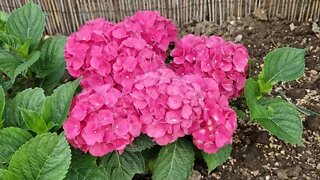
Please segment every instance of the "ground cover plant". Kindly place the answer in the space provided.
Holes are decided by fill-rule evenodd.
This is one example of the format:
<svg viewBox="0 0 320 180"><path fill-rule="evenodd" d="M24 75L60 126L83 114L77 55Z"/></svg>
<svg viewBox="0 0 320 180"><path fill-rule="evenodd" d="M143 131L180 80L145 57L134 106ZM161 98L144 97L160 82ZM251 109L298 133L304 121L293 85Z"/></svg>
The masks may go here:
<svg viewBox="0 0 320 180"><path fill-rule="evenodd" d="M0 179L52 179L132 179L134 175L151 173L153 179L188 179L192 171L195 159L204 159L210 172L229 158L232 148L232 138L237 126L237 117L245 118L239 102L247 104L251 122L256 122L280 139L293 144L302 145L302 124L296 107L281 98L271 98L269 94L276 83L294 80L303 75L305 49L281 48L271 52L264 58L264 66L258 77L250 76L249 56L246 48L242 45L227 41L217 36L203 36L187 35L179 39L177 30L173 23L156 12L148 11L138 12L118 23L114 23L99 19L88 21L76 32L67 38L62 36L43 39L45 16L37 5L30 3L10 14L1 13L0 40L0 68L2 72L0 114L2 118L0 134ZM64 79L65 67L76 80L60 85Z"/></svg>

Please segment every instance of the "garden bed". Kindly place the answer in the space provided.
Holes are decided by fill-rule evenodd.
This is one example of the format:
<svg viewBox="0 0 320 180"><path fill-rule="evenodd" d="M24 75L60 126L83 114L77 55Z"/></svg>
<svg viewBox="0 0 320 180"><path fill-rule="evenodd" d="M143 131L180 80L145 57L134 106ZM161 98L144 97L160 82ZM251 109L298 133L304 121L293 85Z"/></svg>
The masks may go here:
<svg viewBox="0 0 320 180"><path fill-rule="evenodd" d="M251 125L241 120L238 121L238 129L234 139L232 155L228 162L218 168L208 175L206 168L202 162L196 163L192 179L225 179L292 179L320 179L320 173L320 136L319 134L320 116L312 116L306 117L302 115L304 123L303 136L303 142L306 147L295 146L285 143L272 136L255 125ZM267 53L276 48L283 47L308 48L306 56L306 67L304 76L298 80L293 82L281 84L273 91L273 95L280 95L282 91L293 103L307 108L320 114L320 39L312 29L312 22L305 23L289 27L291 23L280 19L269 21L262 21L250 18L240 20L232 20L220 27L214 25L208 22L194 22L185 26L182 30L183 34L189 33L211 35L213 34L222 36L229 40L236 41L245 44L254 63L253 72L255 75L260 70L263 63L263 58Z"/></svg>

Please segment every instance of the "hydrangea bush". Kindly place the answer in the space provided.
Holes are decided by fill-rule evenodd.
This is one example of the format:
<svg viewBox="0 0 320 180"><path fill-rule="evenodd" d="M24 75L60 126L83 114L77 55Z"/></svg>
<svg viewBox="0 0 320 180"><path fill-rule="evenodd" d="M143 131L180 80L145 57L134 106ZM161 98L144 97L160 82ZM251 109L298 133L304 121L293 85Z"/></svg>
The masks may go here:
<svg viewBox="0 0 320 180"><path fill-rule="evenodd" d="M84 92L76 97L69 116L64 125L67 138L76 147L97 156L102 156L117 149L121 154L126 146L132 143L134 139L142 133L147 135L160 145L166 145L175 141L180 137L192 134L194 144L200 149L208 153L215 153L220 148L232 142L232 135L236 128L236 116L233 110L228 106L228 99L239 96L244 87L249 56L244 46L225 41L218 37L197 37L190 34L178 41L176 27L171 21L152 11L142 11L114 25L101 19L92 20L81 27L78 32L71 34L66 43L65 54L68 71L75 77L82 76L81 86ZM174 58L167 69L165 62L170 43L174 43L175 47L171 53ZM99 122L105 119L110 119L111 115L112 121L104 123ZM118 109L123 109L121 113Z"/></svg>
<svg viewBox="0 0 320 180"><path fill-rule="evenodd" d="M250 122L256 122L280 139L293 144L302 145L302 124L296 107L281 98L270 98L269 94L277 83L298 79L304 73L304 49L282 48L272 51L265 57L264 66L258 77L252 77L249 73L249 57L247 49L242 45L227 41L217 36L197 36L189 34L179 39L177 29L173 22L154 11L140 11L118 23L109 22L101 18L88 21L67 38L62 36L43 39L45 16L39 7L31 2L10 14L0 13L0 72L4 79L0 81L0 179L113 179L130 180L136 174L152 173L152 179L188 179L191 174L195 158L206 161L209 172L226 161L230 155L233 136L237 128L237 113L244 109L230 106L235 100L248 106ZM71 76L78 79L71 82L64 77L65 67Z"/></svg>

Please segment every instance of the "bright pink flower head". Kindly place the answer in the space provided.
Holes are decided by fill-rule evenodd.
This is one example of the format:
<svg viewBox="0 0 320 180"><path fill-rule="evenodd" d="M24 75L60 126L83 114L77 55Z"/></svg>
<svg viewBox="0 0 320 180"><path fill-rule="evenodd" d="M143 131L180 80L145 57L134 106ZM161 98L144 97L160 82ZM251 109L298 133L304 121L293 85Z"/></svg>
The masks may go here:
<svg viewBox="0 0 320 180"><path fill-rule="evenodd" d="M75 148L79 148L85 152L89 151L93 156L102 156L117 149L121 154L127 145L132 143L134 138L140 135L141 129L141 124L139 116L133 106L131 97L122 95L118 90L106 85L99 88L96 92L92 90L84 90L74 98L68 118L63 126L67 139Z"/></svg>
<svg viewBox="0 0 320 180"><path fill-rule="evenodd" d="M216 153L219 149L228 144L232 144L232 137L237 127L236 120L236 115L232 109L228 106L228 102L226 96L221 96L218 98L208 98L206 99L204 115L204 121L200 123L200 128L192 133L194 143L197 148L209 154Z"/></svg>
<svg viewBox="0 0 320 180"><path fill-rule="evenodd" d="M136 78L133 89L130 95L133 99L135 108L139 110L141 114L140 118L142 123L142 133L146 134L160 145L165 145L175 141L177 138L195 133L197 141L195 141L196 145L198 146L201 139L197 138L197 132L204 128L220 126L222 127L229 121L231 121L233 126L228 129L227 137L225 137L228 141L220 143L226 144L230 144L235 125L235 119L229 118L226 112L233 113L228 104L227 100L224 96L220 96L218 85L212 78L203 78L197 75L187 75L182 77L176 76L172 70L166 69L159 69L154 72L150 72ZM204 150L206 152L213 152L210 148L204 148L200 145L199 148ZM217 105L219 102L225 100L223 104ZM205 143L210 143L205 140L202 141ZM216 144L215 140L213 143ZM220 145L218 140L217 143ZM216 103L215 105L210 105Z"/></svg>
<svg viewBox="0 0 320 180"><path fill-rule="evenodd" d="M134 87L130 95L133 99L135 108L141 112L142 132L146 134L159 144L164 145L173 142L178 138L191 133L190 129L199 117L199 115L194 112L196 108L201 109L201 105L198 101L201 92L196 92L192 86L187 84L181 80L181 78L175 75L173 71L165 68L156 70L137 77L134 83Z"/></svg>
<svg viewBox="0 0 320 180"><path fill-rule="evenodd" d="M108 42L106 38L110 32L110 28L115 25L103 19L96 19L87 22L82 26L80 27L79 31L74 33L69 36L65 48L65 57L68 71L72 76L77 77L81 76L84 71L88 70L92 71L93 69L97 70L98 74L103 74L110 71L110 64L106 64L106 59L104 51L102 47Z"/></svg>
<svg viewBox="0 0 320 180"><path fill-rule="evenodd" d="M242 45L224 41L221 37L215 36L208 37L206 36L195 36L190 34L185 36L177 42L171 54L174 58L173 62L170 64L170 68L180 75L189 74L197 74L206 77L212 78L218 82L221 93L229 98L239 97L243 90L246 77L249 56L246 48Z"/></svg>
<svg viewBox="0 0 320 180"><path fill-rule="evenodd" d="M137 13L133 16L127 18L123 21L115 25L101 19L90 21L81 27L78 32L72 34L68 39L65 50L65 56L67 63L67 68L70 74L75 77L83 76L83 80L81 84L83 88L92 88L100 85L91 80L91 75L98 75L103 79L107 79L105 83L110 83L126 94L129 93L132 87L133 78L138 75L165 67L166 52L169 46L169 43L175 40L177 33L175 25L169 20L161 16L158 12L148 11L143 11ZM115 81L109 81L110 77Z"/></svg>

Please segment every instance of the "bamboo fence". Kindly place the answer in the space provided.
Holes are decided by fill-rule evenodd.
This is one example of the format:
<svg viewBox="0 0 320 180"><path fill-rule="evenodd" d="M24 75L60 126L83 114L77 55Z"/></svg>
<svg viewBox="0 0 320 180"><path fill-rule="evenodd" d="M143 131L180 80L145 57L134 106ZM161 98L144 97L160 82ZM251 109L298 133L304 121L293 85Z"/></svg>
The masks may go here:
<svg viewBox="0 0 320 180"><path fill-rule="evenodd" d="M320 15L320 0L34 0L32 1L40 5L47 15L46 32L51 35L59 33L66 34L76 31L81 24L90 19L99 17L103 17L108 20L117 22L139 10L155 10L160 11L162 15L174 20L180 25L187 23L193 20L202 21L210 21L221 25L229 17L244 17L249 15L256 10L260 9L264 9L268 18L277 17L282 17L289 20L301 22L311 20L319 21ZM10 12L31 0L0 0L0 10Z"/></svg>

